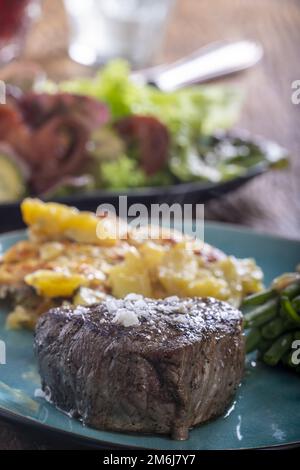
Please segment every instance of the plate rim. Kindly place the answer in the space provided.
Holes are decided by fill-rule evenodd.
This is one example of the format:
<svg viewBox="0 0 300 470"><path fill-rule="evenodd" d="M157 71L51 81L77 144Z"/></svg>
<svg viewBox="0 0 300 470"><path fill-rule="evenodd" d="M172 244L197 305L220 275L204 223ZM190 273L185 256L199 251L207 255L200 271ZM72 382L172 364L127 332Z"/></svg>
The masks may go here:
<svg viewBox="0 0 300 470"><path fill-rule="evenodd" d="M49 425L29 417L14 412L6 409L0 405L0 417L12 423L21 425L38 430L42 429L45 432L49 432L54 436L60 436L74 440L79 442L88 444L93 447L104 446L106 445L112 447L117 450L119 449L128 450L132 449L137 451L142 450L169 451L176 452L176 450L167 448L163 449L156 447L144 447L132 445L115 444L108 441L100 440L70 431L65 430L54 426ZM238 448L210 449L213 451L221 450L230 451L257 450L281 450L300 447L300 440L282 444L274 444L266 446L244 447ZM188 450L202 451L206 451L206 449L190 449ZM107 431L112 433L114 431Z"/></svg>
<svg viewBox="0 0 300 470"><path fill-rule="evenodd" d="M206 223L211 227L216 229L220 228L224 229L237 231L245 235L247 234L257 236L261 238L266 238L271 240L281 242L279 241L285 242L300 243L300 233L299 238L286 236L285 235L277 234L272 233L267 230L252 228L254 227L249 227L241 224L237 224L228 222L211 220L204 220L204 231Z"/></svg>
<svg viewBox="0 0 300 470"><path fill-rule="evenodd" d="M159 197L167 194L173 196L177 194L186 194L189 192L202 192L221 189L229 185L233 185L241 183L245 183L273 169L266 163L263 162L250 169L243 174L231 179L218 182L194 181L180 182L178 183L160 186L148 186L133 188L107 189L102 189L100 188L78 194L74 194L60 197L54 197L49 199L42 196L29 196L32 197L37 197L43 200L49 201L52 200L56 202L64 201L71 204L73 200L78 200L80 197L83 201L96 198L114 198L125 195L129 197L140 197L144 198L155 197ZM20 204L22 200L18 199L19 200L0 203L0 208L10 208Z"/></svg>

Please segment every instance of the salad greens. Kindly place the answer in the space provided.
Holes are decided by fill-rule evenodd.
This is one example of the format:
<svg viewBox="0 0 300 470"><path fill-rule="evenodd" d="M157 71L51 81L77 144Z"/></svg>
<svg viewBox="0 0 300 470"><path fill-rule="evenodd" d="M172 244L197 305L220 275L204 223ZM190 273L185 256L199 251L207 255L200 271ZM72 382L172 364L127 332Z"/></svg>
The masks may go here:
<svg viewBox="0 0 300 470"><path fill-rule="evenodd" d="M147 176L142 169L139 168L137 161L130 159L127 155L123 154L120 158L114 161L106 161L101 163L100 171L103 184L108 188L113 189L117 189L129 187L133 188L151 186L160 186L172 184L173 181L171 175L164 171L163 172L159 172L152 176Z"/></svg>
<svg viewBox="0 0 300 470"><path fill-rule="evenodd" d="M119 59L112 62L96 74L95 78L84 78L63 82L59 86L59 90L91 96L105 102L109 107L114 120L134 114L156 116L167 126L176 140L182 141L196 136L200 133L210 133L219 128L230 128L238 117L241 105L242 95L236 88L215 86L197 86L170 93L161 92L157 88L147 85L136 85L130 78L130 70L128 64L124 61Z"/></svg>
<svg viewBox="0 0 300 470"><path fill-rule="evenodd" d="M96 181L96 187L112 189L170 184L193 181L220 182L244 175L249 169L258 165L273 166L284 166L287 162L287 152L279 146L270 142L253 140L250 135L221 133L220 130L230 129L237 119L243 99L242 93L235 88L224 86L195 86L170 93L165 93L150 85L139 85L130 80L130 68L124 60L115 60L108 64L92 78L82 78L66 81L56 85L50 82L46 86L46 91L55 92L68 92L92 97L105 103L109 108L111 115L111 122L92 136L90 146L95 163L91 171ZM170 136L167 164L154 175L147 175L140 164L138 152L128 148L115 132L114 124L125 118L138 115L155 117L166 126Z"/></svg>
<svg viewBox="0 0 300 470"><path fill-rule="evenodd" d="M287 154L285 150L275 143L259 138L254 138L244 131L226 132L219 131L210 135L199 135L188 148L179 148L170 159L170 165L172 172L180 181L196 181L200 179L215 182L226 181L243 175L248 169L259 166L284 167L287 163Z"/></svg>
<svg viewBox="0 0 300 470"><path fill-rule="evenodd" d="M115 60L107 65L92 78L80 78L59 83L47 82L33 90L13 94L5 105L1 106L0 151L0 201L13 201L27 194L48 197L79 194L99 189L114 190L152 186L165 186L191 182L218 183L244 176L253 170L285 166L288 160L286 150L274 143L245 133L228 131L237 120L243 97L238 89L227 86L195 86L170 93L163 92L153 86L137 84L131 78L129 65L121 60Z"/></svg>

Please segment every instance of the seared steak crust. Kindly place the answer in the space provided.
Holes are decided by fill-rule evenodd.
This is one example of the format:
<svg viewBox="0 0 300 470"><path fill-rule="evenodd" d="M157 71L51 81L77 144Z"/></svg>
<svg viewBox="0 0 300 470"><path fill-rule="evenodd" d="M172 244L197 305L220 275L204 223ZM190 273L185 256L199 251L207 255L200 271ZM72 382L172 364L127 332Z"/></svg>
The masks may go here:
<svg viewBox="0 0 300 470"><path fill-rule="evenodd" d="M242 376L244 360L244 343L242 333L242 318L240 312L226 303L210 298L180 299L176 297L162 300L138 299L134 296L128 296L123 301L110 301L88 307L61 307L50 311L41 317L36 329L35 350L38 358L43 390L50 395L51 401L58 407L81 419L85 424L95 428L122 431L170 434L177 439L187 439L189 428L222 414L231 401ZM131 309L137 313L137 323L127 327L118 320L117 313L121 302L123 306L122 310Z"/></svg>

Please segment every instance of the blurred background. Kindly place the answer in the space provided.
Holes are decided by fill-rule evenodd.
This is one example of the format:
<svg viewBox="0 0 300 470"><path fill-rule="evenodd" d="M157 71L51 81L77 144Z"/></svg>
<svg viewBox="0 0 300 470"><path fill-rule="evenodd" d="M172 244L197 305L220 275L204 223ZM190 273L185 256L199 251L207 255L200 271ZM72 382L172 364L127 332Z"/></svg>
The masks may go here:
<svg viewBox="0 0 300 470"><path fill-rule="evenodd" d="M264 58L258 65L241 74L222 79L222 83L232 83L245 91L246 97L238 126L275 140L287 148L291 156L290 169L266 174L233 193L206 204L206 218L242 224L274 233L296 238L300 237L300 187L299 183L300 165L299 161L300 139L300 105L291 104L291 86L293 81L300 78L299 61L300 31L300 6L298 0L219 0L215 2L208 0L151 1L151 14L148 2L130 1L104 0L94 2L94 15L87 11L91 1L62 0L44 0L31 2L31 10L18 35L14 50L6 50L6 56L20 55L18 61L34 63L54 81L81 76L92 76L96 68L87 65L121 55L130 60L136 69L152 63L159 64L176 60L212 42L225 39L234 40L249 38L260 42L264 50ZM19 6L25 2L0 0L0 35L10 34L14 27L14 20L5 20L6 30L3 25L3 12L6 4ZM86 17L81 10L84 2ZM113 25L108 18L114 17Z"/></svg>

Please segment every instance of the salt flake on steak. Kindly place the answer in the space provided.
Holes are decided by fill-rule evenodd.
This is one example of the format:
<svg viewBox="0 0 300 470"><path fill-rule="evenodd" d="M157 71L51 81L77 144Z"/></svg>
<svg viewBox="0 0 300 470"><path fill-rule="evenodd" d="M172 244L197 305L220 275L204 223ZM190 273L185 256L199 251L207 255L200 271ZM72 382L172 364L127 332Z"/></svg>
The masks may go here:
<svg viewBox="0 0 300 470"><path fill-rule="evenodd" d="M133 310L131 310L124 308L119 308L115 314L113 321L115 323L121 324L126 327L138 325L140 325L140 323L138 317Z"/></svg>

